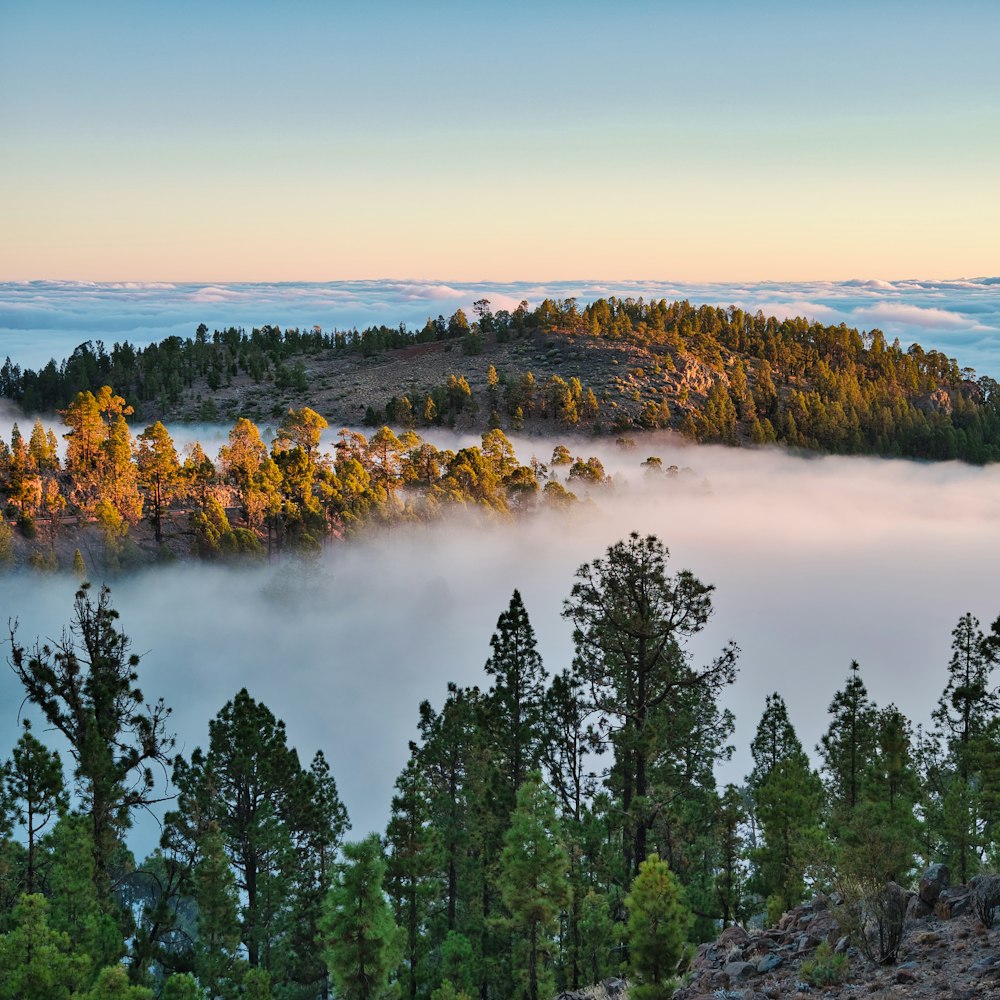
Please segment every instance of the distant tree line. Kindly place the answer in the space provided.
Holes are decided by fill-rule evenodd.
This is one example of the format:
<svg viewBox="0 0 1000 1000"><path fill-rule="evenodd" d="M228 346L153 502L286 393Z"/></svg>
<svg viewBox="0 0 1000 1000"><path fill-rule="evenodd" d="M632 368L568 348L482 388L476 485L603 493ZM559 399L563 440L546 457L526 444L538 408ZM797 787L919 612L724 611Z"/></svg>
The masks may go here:
<svg viewBox="0 0 1000 1000"><path fill-rule="evenodd" d="M704 663L689 648L712 614L712 588L686 570L670 572L668 551L656 537L633 534L578 570L562 613L574 629L572 666L552 675L544 667L527 610L517 590L498 618L480 686L449 685L441 701L418 706L416 735L396 784L386 833L344 844L349 821L323 753L302 765L281 721L243 689L208 724L207 741L187 755L175 755L167 705L139 693L139 667L106 591L79 590L70 627L56 644L26 646L12 633L9 656L29 703L70 750L69 770L28 724L0 772L0 997L24 1000L131 998L361 998L537 1000L626 971L639 998L667 998L695 943L756 914L773 921L807 894L862 882L911 884L920 865L944 861L960 882L1000 865L1000 709L995 674L1000 655L1000 618L987 633L970 613L955 628L941 696L927 730L869 697L857 662L832 698L814 769L779 692L768 695L751 747L753 766L742 785L717 786L714 767L731 756L734 717L719 704L736 675L738 649L730 642ZM127 847L133 815L157 801L153 768L170 768L174 793L157 850L140 862Z"/></svg>
<svg viewBox="0 0 1000 1000"><path fill-rule="evenodd" d="M472 322L460 308L450 317L429 318L420 330L381 325L335 332L267 327L209 332L203 323L192 338L171 337L142 349L116 343L109 353L101 342L82 344L60 365L54 359L37 372L8 361L0 368L0 394L18 402L30 413L66 408L77 393L112 385L137 413L145 404L176 405L197 383L212 392L240 373L305 398L310 385L303 359L322 352L359 352L365 356L426 343L457 342L468 355L482 354L496 344L538 335L565 340L578 337L633 344L647 352L656 372L600 393L555 373L542 385L531 372L499 371L487 390L489 408L480 413L489 426L518 429L534 416L548 417L564 426L621 431L672 426L696 440L729 444L774 442L811 450L989 462L1000 458L1000 395L996 381L964 367L937 351L887 342L883 333L751 313L736 307L695 306L685 301L607 298L579 308L575 299L545 300L533 310L524 301L516 309L493 312L487 298L476 301ZM450 385L423 397L370 401L369 423L389 422L402 427L448 423L476 400L463 400ZM703 366L710 385L696 390L671 378L692 363Z"/></svg>

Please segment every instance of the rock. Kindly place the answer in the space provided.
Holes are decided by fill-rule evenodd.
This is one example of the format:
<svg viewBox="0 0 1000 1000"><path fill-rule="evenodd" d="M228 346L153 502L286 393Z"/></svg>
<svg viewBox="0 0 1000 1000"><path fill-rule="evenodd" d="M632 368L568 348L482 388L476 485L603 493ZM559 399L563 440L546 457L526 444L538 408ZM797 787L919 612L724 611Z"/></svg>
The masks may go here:
<svg viewBox="0 0 1000 1000"><path fill-rule="evenodd" d="M895 982L899 984L907 984L916 982L918 978L917 972L912 968L900 967L896 970L895 977Z"/></svg>
<svg viewBox="0 0 1000 1000"><path fill-rule="evenodd" d="M744 946L750 941L750 937L746 930L738 924L734 924L724 930L717 940L717 944L720 950L724 950L728 947L733 945Z"/></svg>
<svg viewBox="0 0 1000 1000"><path fill-rule="evenodd" d="M746 978L756 973L756 968L754 964L747 962L729 962L723 968L723 972L732 980L737 980Z"/></svg>
<svg viewBox="0 0 1000 1000"><path fill-rule="evenodd" d="M908 920L918 920L925 919L930 916L934 911L933 907L922 900L919 895L915 895L910 898L907 907L907 913L906 915Z"/></svg>
<svg viewBox="0 0 1000 1000"><path fill-rule="evenodd" d="M847 952L849 944L849 935L842 935L837 941L834 948L834 954L843 954Z"/></svg>
<svg viewBox="0 0 1000 1000"><path fill-rule="evenodd" d="M765 955L757 962L756 969L757 973L762 974L769 972L783 963L784 959L779 955L775 953L770 953Z"/></svg>
<svg viewBox="0 0 1000 1000"><path fill-rule="evenodd" d="M935 904L935 914L942 919L950 919L971 911L971 903L969 894L965 886L957 886L943 889Z"/></svg>
<svg viewBox="0 0 1000 1000"><path fill-rule="evenodd" d="M921 878L918 892L919 898L927 904L933 906L942 890L950 886L950 871L946 865L940 864L935 864L926 869Z"/></svg>
<svg viewBox="0 0 1000 1000"><path fill-rule="evenodd" d="M611 978L606 980L602 981L601 985L607 994L609 998L613 998L621 996L627 991L627 982L621 978Z"/></svg>

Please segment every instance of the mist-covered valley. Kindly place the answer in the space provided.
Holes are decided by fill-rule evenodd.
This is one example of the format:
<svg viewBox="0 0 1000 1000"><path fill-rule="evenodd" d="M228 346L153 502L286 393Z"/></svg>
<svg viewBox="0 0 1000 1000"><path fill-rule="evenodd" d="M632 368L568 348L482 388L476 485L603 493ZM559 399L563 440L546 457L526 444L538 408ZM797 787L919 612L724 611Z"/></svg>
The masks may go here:
<svg viewBox="0 0 1000 1000"><path fill-rule="evenodd" d="M571 665L572 628L560 613L578 568L632 531L656 534L671 549L670 571L686 568L714 587L714 617L691 645L695 660L709 661L730 638L741 647L738 678L722 699L736 716L734 760L720 769L719 781L740 783L750 768L749 743L768 693L780 690L804 745L811 750L825 727L827 705L856 658L872 698L881 706L893 702L915 722L926 721L944 686L952 628L967 610L987 624L1000 612L995 589L1000 509L1000 469L851 458L804 458L778 451L695 447L665 436L641 439L635 451L587 439L563 440L575 454L600 456L614 481L568 511L545 511L513 520L453 515L433 524L402 524L325 548L318 559L233 567L186 563L155 567L109 581L122 626L141 655L140 682L146 699L166 698L181 753L206 744L208 720L243 686L287 723L289 740L305 761L320 747L327 755L357 835L385 828L393 782L406 760L422 699L441 705L449 682L486 687L490 637L515 588L520 589L550 675ZM18 573L0 576L0 609L16 622L19 642L56 637L70 618L76 581L68 576ZM0 679L3 706L0 734L9 747L16 737L20 688L7 671ZM520 460L547 460L557 441L512 438ZM680 470L677 476L645 471L641 464L651 454ZM137 851L154 846L156 829L148 822L138 832ZM468 442L444 435L437 442L455 447Z"/></svg>

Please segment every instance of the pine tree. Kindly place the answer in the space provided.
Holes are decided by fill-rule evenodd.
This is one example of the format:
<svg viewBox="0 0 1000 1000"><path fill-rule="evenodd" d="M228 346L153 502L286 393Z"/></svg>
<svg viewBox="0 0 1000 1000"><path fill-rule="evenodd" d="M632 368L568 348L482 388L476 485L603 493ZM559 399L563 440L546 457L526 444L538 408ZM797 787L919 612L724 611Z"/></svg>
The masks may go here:
<svg viewBox="0 0 1000 1000"><path fill-rule="evenodd" d="M81 996L81 1000L153 1000L153 990L142 986L130 984L127 971L120 965L105 967L100 971L93 985L89 991Z"/></svg>
<svg viewBox="0 0 1000 1000"><path fill-rule="evenodd" d="M552 937L558 926L559 913L569 900L569 886L567 875L569 860L561 843L553 795L543 784L540 772L531 772L520 789L500 861L500 889L504 904L510 912L512 926L521 943L523 957L519 963L522 982L521 996L529 1000L537 1000L551 991L544 969L544 960L552 949Z"/></svg>
<svg viewBox="0 0 1000 1000"><path fill-rule="evenodd" d="M266 706L253 700L244 688L209 723L209 750L206 756L198 748L192 755L189 768L175 766L175 783L183 794L204 796L210 789L214 790L215 812L206 813L216 819L238 876L237 888L245 895L241 936L251 968L264 963L270 940L268 928L280 905L267 891L278 887L267 881L283 883L288 872L290 840L279 828L279 817L299 769L296 755L287 747L285 727Z"/></svg>
<svg viewBox="0 0 1000 1000"><path fill-rule="evenodd" d="M182 974L172 974L165 980L159 1000L205 1000L207 994L199 985L195 977L188 973ZM218 994L209 993L209 997L213 1000Z"/></svg>
<svg viewBox="0 0 1000 1000"><path fill-rule="evenodd" d="M23 826L27 843L27 861L25 891L30 895L36 891L37 875L37 843L39 835L53 818L68 807L68 800L64 786L62 764L58 753L50 751L32 735L29 720L23 722L23 732L6 767L7 792L11 796L16 821Z"/></svg>
<svg viewBox="0 0 1000 1000"><path fill-rule="evenodd" d="M235 969L240 938L240 926L238 914L238 898L234 876L224 849L224 843L218 823L211 820L200 837L198 845L199 858L192 873L192 896L197 908L197 935L194 945L194 969L199 981L208 991L209 997L228 996L233 992Z"/></svg>
<svg viewBox="0 0 1000 1000"><path fill-rule="evenodd" d="M86 816L66 815L60 819L44 841L44 848L51 858L47 879L50 905L49 922L53 929L70 935L77 950L88 956L95 971L118 961L125 950L122 934L108 903L99 893L92 836Z"/></svg>
<svg viewBox="0 0 1000 1000"><path fill-rule="evenodd" d="M136 461L139 485L145 493L157 544L163 544L162 525L164 512L172 501L181 491L183 484L182 471L172 439L161 421L156 421L139 434Z"/></svg>
<svg viewBox="0 0 1000 1000"><path fill-rule="evenodd" d="M70 935L52 928L48 920L49 904L42 895L23 895L12 913L13 929L0 936L0 1000L69 1000L86 987L92 975L90 957L75 949Z"/></svg>
<svg viewBox="0 0 1000 1000"><path fill-rule="evenodd" d="M438 833L431 825L430 788L419 764L416 748L412 746L410 759L394 785L398 793L392 797L392 811L386 835L389 851L386 888L394 905L395 919L405 934L404 969L403 986L408 1000L416 1000L419 987L424 978L422 963L426 951L420 930L426 925L429 906L439 885L435 877L441 866L441 847Z"/></svg>
<svg viewBox="0 0 1000 1000"><path fill-rule="evenodd" d="M340 1000L378 1000L386 995L389 978L397 963L399 934L383 891L383 880L386 866L380 841L375 833L361 842L347 844L344 848L345 861L340 867L337 879L328 897L321 934L326 960Z"/></svg>
<svg viewBox="0 0 1000 1000"><path fill-rule="evenodd" d="M625 902L628 915L627 930L632 987L631 994L636 1000L668 1000L673 994L678 969L685 952L685 943L690 917L684 903L682 890L666 863L654 853L642 863Z"/></svg>
<svg viewBox="0 0 1000 1000"><path fill-rule="evenodd" d="M947 749L947 771L937 771L940 811L942 849L958 880L964 883L976 872L983 849L982 784L979 774L988 745L987 735L1000 710L1000 699L991 686L991 674L996 663L993 649L980 629L979 621L967 612L952 632L952 654L949 666L949 679L933 717Z"/></svg>
<svg viewBox="0 0 1000 1000"><path fill-rule="evenodd" d="M857 661L852 661L849 677L842 691L837 692L828 710L832 719L817 749L823 761L822 771L827 775L827 798L838 825L849 821L850 814L861 801L865 776L872 764L876 749L876 729L877 709L868 696Z"/></svg>
<svg viewBox="0 0 1000 1000"><path fill-rule="evenodd" d="M703 629L711 613L711 586L705 585L684 569L671 578L666 573L668 551L656 537L633 534L608 549L604 558L582 566L562 614L574 623L575 668L590 689L594 704L617 730L613 741L622 807L626 821L624 851L626 886L646 854L647 837L652 821L649 799L657 719L671 712L673 699L693 688L702 704L714 704L721 689L735 679L736 646L730 643L712 663L700 670L692 667L683 643Z"/></svg>
<svg viewBox="0 0 1000 1000"><path fill-rule="evenodd" d="M111 605L109 589L103 586L96 601L90 597L89 584L84 583L76 595L72 626L52 648L47 643L28 651L11 638L12 665L30 700L39 708L47 722L67 738L84 807L90 820L100 896L107 898L110 889L112 857L131 822L132 812L156 802L152 764L166 764L174 740L165 730L169 711L161 700L149 706L137 683L139 656L130 653L130 639L117 627L118 613Z"/></svg>
<svg viewBox="0 0 1000 1000"><path fill-rule="evenodd" d="M773 919L800 901L804 892L804 875L807 857L815 855L814 846L819 843L818 831L823 787L814 772L789 720L783 699L776 693L767 697L765 710L752 743L752 753L755 766L748 780L752 790L755 816L763 835L763 843L750 852L754 867L750 886L768 901L768 919Z"/></svg>
<svg viewBox="0 0 1000 1000"><path fill-rule="evenodd" d="M489 726L497 763L504 771L511 808L526 774L538 767L540 758L542 698L546 676L536 646L535 635L519 592L515 589L506 612L498 618L496 629L490 641L492 653L485 666L485 671L493 680L493 685L486 695L485 718Z"/></svg>

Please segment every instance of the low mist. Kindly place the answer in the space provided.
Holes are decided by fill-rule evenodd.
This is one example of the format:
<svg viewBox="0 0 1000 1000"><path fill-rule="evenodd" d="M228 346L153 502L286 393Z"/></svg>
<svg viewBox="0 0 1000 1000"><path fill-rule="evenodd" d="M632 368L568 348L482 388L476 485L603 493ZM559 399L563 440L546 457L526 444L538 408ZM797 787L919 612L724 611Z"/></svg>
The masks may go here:
<svg viewBox="0 0 1000 1000"><path fill-rule="evenodd" d="M566 514L544 513L516 521L485 524L466 514L429 526L398 526L380 536L333 546L316 562L230 569L188 562L112 581L112 599L141 662L141 687L147 699L166 697L181 753L207 743L207 722L242 685L287 723L289 740L305 763L318 747L326 752L357 836L385 826L394 779L405 762L421 699L441 705L448 681L483 685L491 633L514 588L520 589L550 675L571 664L571 628L559 615L577 568L632 530L657 534L671 550L671 570L687 568L714 587L715 616L691 648L696 660L708 660L731 638L740 645L739 678L724 700L737 716L734 761L719 772L720 781L740 781L750 768L749 744L769 691L781 691L803 744L811 750L827 725L826 708L856 658L871 695L881 706L893 701L916 722L926 721L945 683L951 630L967 610L988 626L1000 612L996 573L1000 551L1000 468L848 458L800 458L785 453L686 446L668 437L642 440L627 453L606 441L564 441L576 455L599 455L616 482ZM0 578L0 614L19 619L19 642L57 637L70 618L75 583L67 577L8 575ZM20 690L11 671L0 674L0 746L5 755L16 738ZM554 442L514 439L520 459L549 460ZM684 471L675 476L646 473L639 464L650 454ZM152 848L156 830L148 822L136 834L137 854Z"/></svg>

